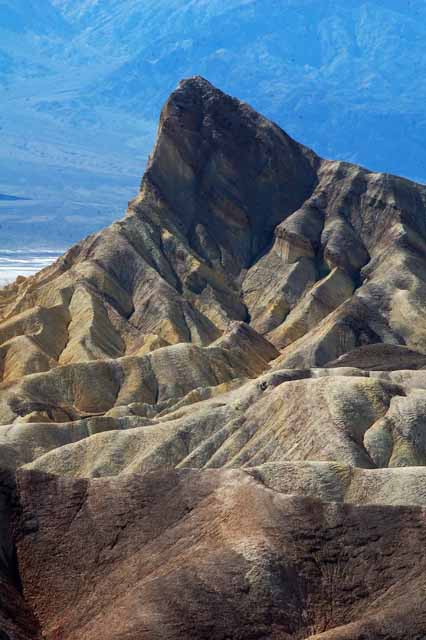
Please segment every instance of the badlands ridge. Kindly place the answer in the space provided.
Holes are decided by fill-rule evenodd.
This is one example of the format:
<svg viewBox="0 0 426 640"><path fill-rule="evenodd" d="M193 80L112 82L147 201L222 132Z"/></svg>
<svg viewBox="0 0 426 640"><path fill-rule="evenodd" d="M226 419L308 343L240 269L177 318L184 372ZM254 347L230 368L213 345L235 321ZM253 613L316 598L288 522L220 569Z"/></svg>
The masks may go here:
<svg viewBox="0 0 426 640"><path fill-rule="evenodd" d="M137 195L123 219L74 246L52 266L0 290L0 511L0 640L290 640L422 640L426 633L426 188L401 178L370 172L357 166L322 159L250 108L198 77L182 81L162 110L157 140Z"/></svg>

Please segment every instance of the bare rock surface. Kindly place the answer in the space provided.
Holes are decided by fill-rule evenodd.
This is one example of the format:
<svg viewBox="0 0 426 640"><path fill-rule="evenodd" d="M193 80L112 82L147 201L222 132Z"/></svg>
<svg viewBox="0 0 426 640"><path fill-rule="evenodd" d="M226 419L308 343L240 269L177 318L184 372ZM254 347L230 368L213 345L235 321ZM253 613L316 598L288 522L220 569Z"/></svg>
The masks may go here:
<svg viewBox="0 0 426 640"><path fill-rule="evenodd" d="M420 638L426 623L424 604L425 574L424 558L416 553L426 542L425 510L413 507L346 506L286 495L266 487L242 470L236 470L184 471L165 470L142 476L133 475L99 480L65 479L32 472L18 472L18 483L26 532L17 541L17 551L26 598L37 615L45 637L69 640L106 638L222 639L295 638L395 638Z"/></svg>
<svg viewBox="0 0 426 640"><path fill-rule="evenodd" d="M198 77L182 81L162 110L157 139L138 193L123 219L74 246L52 266L0 290L0 590L0 640L36 640L202 638L226 640L385 640L426 638L424 545L426 529L426 186L345 163L323 160L245 104Z"/></svg>

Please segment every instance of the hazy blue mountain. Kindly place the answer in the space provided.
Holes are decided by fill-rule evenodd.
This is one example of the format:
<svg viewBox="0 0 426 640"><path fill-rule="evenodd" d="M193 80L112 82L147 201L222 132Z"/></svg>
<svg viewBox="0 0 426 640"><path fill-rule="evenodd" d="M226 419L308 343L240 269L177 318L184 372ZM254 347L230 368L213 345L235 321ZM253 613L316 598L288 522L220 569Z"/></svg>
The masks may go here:
<svg viewBox="0 0 426 640"><path fill-rule="evenodd" d="M161 104L182 77L199 74L276 120L288 133L327 157L351 160L375 169L401 174L422 181L426 179L426 155L423 148L426 135L426 87L423 81L426 70L426 4L421 0L214 0L0 0L0 136L0 191L30 197L44 209L34 214L39 220L36 236L50 238L53 230L62 219L58 232L65 244L116 217L136 191L153 140ZM28 208L0 208L2 241L16 244L23 223L31 228L30 218L20 221Z"/></svg>

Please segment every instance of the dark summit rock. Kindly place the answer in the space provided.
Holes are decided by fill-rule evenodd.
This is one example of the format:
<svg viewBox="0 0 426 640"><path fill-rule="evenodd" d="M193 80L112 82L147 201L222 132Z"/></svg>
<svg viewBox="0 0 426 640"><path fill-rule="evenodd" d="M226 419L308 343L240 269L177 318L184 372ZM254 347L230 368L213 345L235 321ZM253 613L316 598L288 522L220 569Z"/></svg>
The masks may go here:
<svg viewBox="0 0 426 640"><path fill-rule="evenodd" d="M291 213L299 208L312 192L317 180L315 168L319 160L311 151L297 144L275 125L258 114L247 105L224 94L202 78L196 77L182 82L166 103L161 116L157 141L142 183L143 192L152 185L158 189L159 196L170 207L173 221L178 220L185 235L195 236L196 248L206 260L219 246L220 260L216 266L230 268L236 271L249 266L270 241L275 226ZM203 227L207 246L203 246L197 231L199 224Z"/></svg>

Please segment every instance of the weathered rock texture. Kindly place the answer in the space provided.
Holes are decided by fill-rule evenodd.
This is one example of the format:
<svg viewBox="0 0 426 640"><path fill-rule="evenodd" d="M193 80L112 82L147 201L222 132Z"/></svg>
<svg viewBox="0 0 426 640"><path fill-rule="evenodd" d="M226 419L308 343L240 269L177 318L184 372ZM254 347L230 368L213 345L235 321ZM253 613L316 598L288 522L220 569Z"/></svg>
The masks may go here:
<svg viewBox="0 0 426 640"><path fill-rule="evenodd" d="M323 160L244 104L220 92L200 77L183 81L164 106L156 144L138 193L124 219L75 246L52 267L0 290L0 453L2 513L0 580L0 628L5 640L57 640L195 638L248 640L320 638L326 640L425 639L426 633L424 544L426 533L426 188L394 176L372 173L357 166Z"/></svg>

